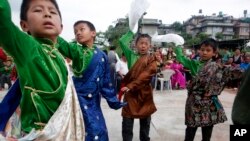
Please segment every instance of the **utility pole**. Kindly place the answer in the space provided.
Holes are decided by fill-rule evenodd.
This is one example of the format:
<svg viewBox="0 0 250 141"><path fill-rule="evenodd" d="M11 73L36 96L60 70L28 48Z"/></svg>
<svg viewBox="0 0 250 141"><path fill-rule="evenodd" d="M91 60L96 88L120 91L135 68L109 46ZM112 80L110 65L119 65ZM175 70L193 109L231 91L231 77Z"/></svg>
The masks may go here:
<svg viewBox="0 0 250 141"><path fill-rule="evenodd" d="M144 15L148 14L146 13L148 12L144 12L140 19L139 18L138 25L138 34L141 34L142 32L142 26L143 22L142 24Z"/></svg>

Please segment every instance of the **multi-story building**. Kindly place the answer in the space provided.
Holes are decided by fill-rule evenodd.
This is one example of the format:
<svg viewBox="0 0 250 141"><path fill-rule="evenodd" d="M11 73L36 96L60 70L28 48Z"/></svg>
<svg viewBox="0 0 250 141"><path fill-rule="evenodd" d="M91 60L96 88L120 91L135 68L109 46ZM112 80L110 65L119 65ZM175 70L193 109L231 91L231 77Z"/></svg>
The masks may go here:
<svg viewBox="0 0 250 141"><path fill-rule="evenodd" d="M250 19L249 17L249 22L244 20L248 19L246 18L242 18L238 19L235 23L234 32L235 30L235 37L241 39L250 39Z"/></svg>
<svg viewBox="0 0 250 141"><path fill-rule="evenodd" d="M232 39L234 35L234 30L233 32L234 26L233 22L233 17L229 16L226 17L222 16L209 16L200 21L201 26L200 28L200 32L203 32L209 35L210 35L210 37L216 38L216 34L220 33L221 34L223 35L223 39L226 40Z"/></svg>
<svg viewBox="0 0 250 141"><path fill-rule="evenodd" d="M158 33L158 29L161 24L162 26L162 21L157 19L142 19L141 21L140 28L138 29L142 30L138 32L142 33L146 33L150 35L151 36L152 36Z"/></svg>
<svg viewBox="0 0 250 141"><path fill-rule="evenodd" d="M185 22L184 23L183 25L185 29L186 33L191 34L193 37L202 32L207 34L211 37L216 38L216 34L221 34L223 38L221 39L224 40L229 40L235 38L246 39L250 39L250 18L248 18L247 12L248 11L244 10L244 17L242 18L236 19L231 16L224 15L221 11L217 17L215 13L211 16L202 16L204 15L193 16Z"/></svg>
<svg viewBox="0 0 250 141"><path fill-rule="evenodd" d="M187 33L192 35L193 37L202 32L207 34L211 37L216 38L216 35L219 33L223 35L223 39L232 39L234 35L234 30L233 32L234 26L233 21L233 17L220 15L218 16L215 15L211 16L194 16L184 23L185 28Z"/></svg>
<svg viewBox="0 0 250 141"><path fill-rule="evenodd" d="M173 28L172 29L171 24L161 24L160 26L159 24L157 31L159 36L160 35L164 35L170 33L174 33L175 32Z"/></svg>
<svg viewBox="0 0 250 141"><path fill-rule="evenodd" d="M200 21L204 19L204 15L193 15L193 16L186 21L185 21L183 25L186 33L191 34L193 37L199 33L199 29Z"/></svg>

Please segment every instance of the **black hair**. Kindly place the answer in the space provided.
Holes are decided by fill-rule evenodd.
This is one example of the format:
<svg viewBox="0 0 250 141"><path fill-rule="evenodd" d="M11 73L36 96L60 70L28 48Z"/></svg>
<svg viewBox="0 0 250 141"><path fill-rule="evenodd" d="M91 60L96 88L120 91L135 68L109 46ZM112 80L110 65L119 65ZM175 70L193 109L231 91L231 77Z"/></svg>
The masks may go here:
<svg viewBox="0 0 250 141"><path fill-rule="evenodd" d="M207 46L211 46L214 52L218 51L217 50L218 44L216 40L211 38L206 38L208 39L203 40L200 45L200 47L203 45Z"/></svg>
<svg viewBox="0 0 250 141"><path fill-rule="evenodd" d="M144 38L148 38L148 39L150 42L151 44L151 36L147 34L138 34L138 35L135 42L136 43L140 40L138 39Z"/></svg>
<svg viewBox="0 0 250 141"><path fill-rule="evenodd" d="M238 47L237 46L234 50L234 51L239 50L240 51L242 50Z"/></svg>
<svg viewBox="0 0 250 141"><path fill-rule="evenodd" d="M30 4L32 1L33 0L23 0L21 6L20 19L24 21L27 21L27 14ZM54 3L54 5L58 12L61 19L62 21L61 13L58 5L56 1L57 0L49 0L53 5Z"/></svg>
<svg viewBox="0 0 250 141"><path fill-rule="evenodd" d="M90 29L92 31L96 31L95 27L91 22L83 20L78 20L80 21L76 21L73 26L76 27L74 26L78 26L76 25L83 23L81 24L86 24Z"/></svg>
<svg viewBox="0 0 250 141"><path fill-rule="evenodd" d="M116 46L110 46L110 50L115 50L116 48Z"/></svg>

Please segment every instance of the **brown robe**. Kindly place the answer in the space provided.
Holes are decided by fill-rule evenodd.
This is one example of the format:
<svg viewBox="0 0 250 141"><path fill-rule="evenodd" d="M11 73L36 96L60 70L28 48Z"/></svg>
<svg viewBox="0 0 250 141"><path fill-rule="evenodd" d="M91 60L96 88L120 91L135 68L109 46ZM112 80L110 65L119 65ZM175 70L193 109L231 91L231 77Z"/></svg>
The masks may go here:
<svg viewBox="0 0 250 141"><path fill-rule="evenodd" d="M146 55L140 57L127 74L123 80L123 82L130 90L125 94L124 99L128 104L122 109L122 115L123 117L132 118L145 118L149 116L155 112L157 110L154 103L153 98L153 90L151 84L151 78L156 74L157 70L157 65L156 58L153 56Z"/></svg>

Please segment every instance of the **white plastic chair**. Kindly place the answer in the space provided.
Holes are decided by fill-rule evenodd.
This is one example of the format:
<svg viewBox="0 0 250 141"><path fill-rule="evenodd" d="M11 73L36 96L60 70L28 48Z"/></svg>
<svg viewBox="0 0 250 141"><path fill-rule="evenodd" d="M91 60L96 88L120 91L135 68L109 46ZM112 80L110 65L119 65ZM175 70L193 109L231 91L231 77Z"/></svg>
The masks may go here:
<svg viewBox="0 0 250 141"><path fill-rule="evenodd" d="M161 78L156 78L160 81L160 85L161 93L163 91L164 87L164 82L167 82L167 88L171 91L172 91L171 78L171 77L175 72L175 71L171 69L167 69L163 71L160 73L164 76Z"/></svg>

